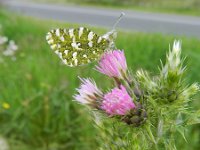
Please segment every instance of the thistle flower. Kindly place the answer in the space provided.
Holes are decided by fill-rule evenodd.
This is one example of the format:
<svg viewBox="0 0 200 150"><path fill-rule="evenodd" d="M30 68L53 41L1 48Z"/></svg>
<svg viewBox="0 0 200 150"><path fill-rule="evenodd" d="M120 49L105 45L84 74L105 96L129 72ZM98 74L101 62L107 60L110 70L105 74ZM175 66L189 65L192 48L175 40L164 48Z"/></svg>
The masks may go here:
<svg viewBox="0 0 200 150"><path fill-rule="evenodd" d="M99 66L96 66L96 69L100 72L110 77L123 78L127 71L127 66L126 59L124 53L124 51L116 50L112 51L110 51L105 53L102 57L99 63Z"/></svg>
<svg viewBox="0 0 200 150"><path fill-rule="evenodd" d="M80 103L84 105L88 105L94 108L98 108L100 102L102 98L103 93L102 95L101 89L100 91L96 85L95 81L92 81L94 80L87 78L89 79L79 79L83 82L82 83L79 88L76 89L79 94L74 95L74 99Z"/></svg>
<svg viewBox="0 0 200 150"><path fill-rule="evenodd" d="M112 91L104 95L104 100L103 100L101 108L106 111L109 115L124 115L130 110L135 108L135 104L133 103L132 99L129 95L124 86L121 85L120 88L116 88L112 89Z"/></svg>
<svg viewBox="0 0 200 150"><path fill-rule="evenodd" d="M173 47L167 55L166 63L161 63L160 74L152 77L147 71L140 70L136 72L135 76L128 72L126 61L123 51L117 50L106 52L101 59L96 69L100 72L110 77L114 78L118 86L109 92L103 95L101 91L96 86L95 82L88 79L82 79L81 87L76 90L80 93L75 96L76 101L96 108L101 111L95 111L94 115L95 121L99 128L102 134L102 149L119 149L122 147L125 149L163 149L161 148L170 149L176 149L174 138L175 138L174 134L180 132L184 139L185 138L184 133L187 124L188 125L199 123L199 111L193 111L190 106L192 98L199 90L199 85L195 83L189 86L186 86L182 75L185 69L183 62L184 60L181 56L181 43L178 41L174 41ZM102 111L106 113L107 115L115 117L115 119L103 118ZM127 124L129 126L125 127L124 124L118 124L117 121L119 121ZM137 136L133 136L133 131L134 133ZM136 129L132 129L134 126Z"/></svg>

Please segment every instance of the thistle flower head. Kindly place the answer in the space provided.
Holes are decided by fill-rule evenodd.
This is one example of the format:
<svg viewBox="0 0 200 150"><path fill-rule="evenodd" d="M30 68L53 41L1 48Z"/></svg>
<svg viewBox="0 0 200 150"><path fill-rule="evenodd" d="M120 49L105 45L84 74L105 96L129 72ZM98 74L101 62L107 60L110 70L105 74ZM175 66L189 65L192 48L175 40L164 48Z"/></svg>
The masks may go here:
<svg viewBox="0 0 200 150"><path fill-rule="evenodd" d="M82 83L79 88L76 89L79 94L74 95L74 99L80 103L86 105L92 106L94 108L98 107L98 103L101 98L103 94L102 93L98 88L96 85L95 81L94 81L91 79L79 79L83 82Z"/></svg>
<svg viewBox="0 0 200 150"><path fill-rule="evenodd" d="M112 51L110 51L105 53L102 57L99 63L99 66L96 66L96 69L100 72L110 77L123 78L123 77L126 73L127 69L126 57L125 59L124 51L116 50Z"/></svg>
<svg viewBox="0 0 200 150"><path fill-rule="evenodd" d="M162 75L166 80L166 78L172 78L170 79L167 80L171 81L173 77L178 79L178 77L182 75L185 70L185 66L184 68L183 65L184 58L181 58L181 42L175 40L173 46L172 50L170 50L167 56L165 65L162 65Z"/></svg>
<svg viewBox="0 0 200 150"><path fill-rule="evenodd" d="M116 88L112 89L112 91L104 95L104 97L101 108L106 111L109 115L124 115L130 110L134 108L135 108L135 104L133 103L132 99L129 95L124 86L121 85L120 88Z"/></svg>

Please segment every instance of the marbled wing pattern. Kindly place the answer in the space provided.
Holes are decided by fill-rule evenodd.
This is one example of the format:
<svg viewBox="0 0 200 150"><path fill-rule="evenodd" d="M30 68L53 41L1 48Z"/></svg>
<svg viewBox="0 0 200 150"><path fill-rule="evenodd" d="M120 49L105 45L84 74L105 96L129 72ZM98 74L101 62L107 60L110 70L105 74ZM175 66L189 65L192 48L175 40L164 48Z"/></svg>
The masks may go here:
<svg viewBox="0 0 200 150"><path fill-rule="evenodd" d="M86 64L96 60L100 58L100 57L109 46L109 42L110 43L108 39L102 36L99 36L92 31L84 27L79 27L81 28L69 29L54 29L47 33L46 38L47 41L50 46L54 51L61 59L64 63L65 64L71 67L76 66L78 66Z"/></svg>

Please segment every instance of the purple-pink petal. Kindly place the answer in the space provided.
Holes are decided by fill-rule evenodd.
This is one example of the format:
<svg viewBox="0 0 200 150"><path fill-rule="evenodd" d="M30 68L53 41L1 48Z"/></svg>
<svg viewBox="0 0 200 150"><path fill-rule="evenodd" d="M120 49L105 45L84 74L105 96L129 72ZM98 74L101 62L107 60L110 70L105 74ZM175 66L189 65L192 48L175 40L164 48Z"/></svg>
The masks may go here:
<svg viewBox="0 0 200 150"><path fill-rule="evenodd" d="M109 77L113 77L122 78L123 74L125 74L127 69L126 59L124 53L124 51L116 50L112 51L110 51L105 53L102 57L100 61L98 66L96 66L96 69L100 72L109 76Z"/></svg>
<svg viewBox="0 0 200 150"><path fill-rule="evenodd" d="M102 95L102 92L97 88L96 84L93 80L89 79L80 79L82 82L79 88L76 89L78 93L79 94L74 95L74 99L82 104L88 104L95 103L95 99L90 98L93 97L95 97L97 95Z"/></svg>
<svg viewBox="0 0 200 150"><path fill-rule="evenodd" d="M124 115L131 109L135 108L135 104L133 103L132 99L129 95L124 86L121 85L120 88L115 88L110 92L104 95L104 99L102 103L101 108L105 111L110 115Z"/></svg>

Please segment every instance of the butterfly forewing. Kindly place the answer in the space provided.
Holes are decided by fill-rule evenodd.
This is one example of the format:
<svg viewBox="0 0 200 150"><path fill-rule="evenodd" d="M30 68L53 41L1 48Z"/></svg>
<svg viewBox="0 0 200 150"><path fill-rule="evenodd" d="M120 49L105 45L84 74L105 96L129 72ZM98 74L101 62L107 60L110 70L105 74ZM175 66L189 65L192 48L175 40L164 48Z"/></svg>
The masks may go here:
<svg viewBox="0 0 200 150"><path fill-rule="evenodd" d="M108 47L109 45L109 40L103 37L99 36L92 31L86 28L82 27L78 28L72 29L59 29L51 30L51 31L47 33L46 39L48 43L55 52L62 60L65 64L72 67L73 66L78 66L86 64L93 61L97 60Z"/></svg>

